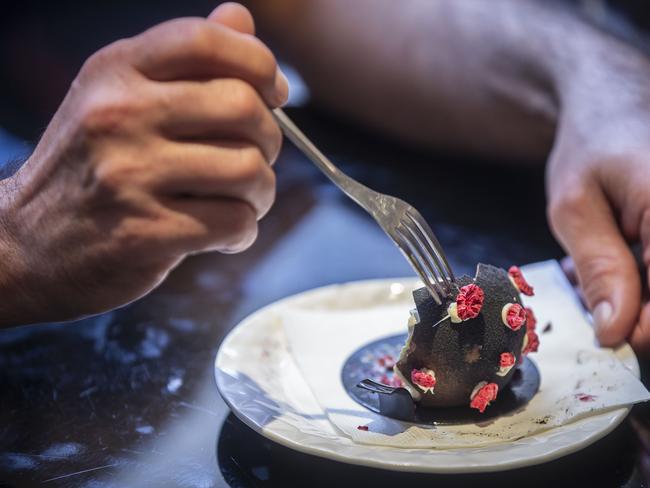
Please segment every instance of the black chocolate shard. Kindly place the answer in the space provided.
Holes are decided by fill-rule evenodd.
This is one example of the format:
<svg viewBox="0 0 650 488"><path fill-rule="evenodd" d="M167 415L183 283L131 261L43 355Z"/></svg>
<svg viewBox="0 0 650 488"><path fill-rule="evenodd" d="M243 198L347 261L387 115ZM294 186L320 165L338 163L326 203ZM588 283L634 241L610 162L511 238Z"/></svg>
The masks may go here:
<svg viewBox="0 0 650 488"><path fill-rule="evenodd" d="M395 419L413 422L415 419L415 405L409 392L403 388L396 388L381 384L369 379L364 379L355 386L374 392L378 394L379 402L379 414Z"/></svg>

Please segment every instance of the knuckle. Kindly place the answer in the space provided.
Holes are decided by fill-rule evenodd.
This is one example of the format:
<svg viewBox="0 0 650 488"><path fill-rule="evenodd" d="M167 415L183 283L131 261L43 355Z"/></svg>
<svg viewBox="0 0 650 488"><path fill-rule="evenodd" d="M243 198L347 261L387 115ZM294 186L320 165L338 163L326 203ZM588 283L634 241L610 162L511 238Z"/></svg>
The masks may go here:
<svg viewBox="0 0 650 488"><path fill-rule="evenodd" d="M240 252L251 246L257 236L257 220L256 215L251 206L243 202L238 202L233 204L231 212L232 218L228 236L225 241L224 246L227 250Z"/></svg>
<svg viewBox="0 0 650 488"><path fill-rule="evenodd" d="M547 209L548 219L552 229L558 233L565 225L569 225L584 216L585 209L588 208L590 200L590 193L587 187L581 184L577 184L553 195L550 197Z"/></svg>
<svg viewBox="0 0 650 488"><path fill-rule="evenodd" d="M80 124L84 135L88 137L109 135L119 132L147 111L148 107L148 101L147 97L137 97L139 96L96 92L93 96L94 100L90 101L82 114Z"/></svg>
<svg viewBox="0 0 650 488"><path fill-rule="evenodd" d="M81 128L85 137L92 138L109 134L114 133L118 130L123 119L126 114L124 108L117 104L103 102L89 107L82 117L81 124Z"/></svg>
<svg viewBox="0 0 650 488"><path fill-rule="evenodd" d="M250 201L257 212L257 216L260 217L266 214L270 208L275 198L275 186L276 178L275 174L266 161L264 157L258 148L254 147L240 152L240 162L238 166L238 181L240 188L241 194Z"/></svg>
<svg viewBox="0 0 650 488"><path fill-rule="evenodd" d="M594 306L598 301L611 291L612 278L617 275L620 264L615 256L604 254L602 255L593 255L581 259L577 259L577 266L579 281L587 302L590 306Z"/></svg>
<svg viewBox="0 0 650 488"><path fill-rule="evenodd" d="M198 19L190 19L192 18L179 21L179 27L182 31L182 35L186 37L190 48L199 53L210 53L215 45L215 40L214 31L206 20Z"/></svg>
<svg viewBox="0 0 650 488"><path fill-rule="evenodd" d="M81 71L82 75L89 74L95 72L98 68L102 68L108 62L110 62L112 57L108 47L104 47L94 53L86 59L82 66Z"/></svg>
<svg viewBox="0 0 650 488"><path fill-rule="evenodd" d="M131 42L127 39L120 39L109 44L101 48L88 57L82 66L81 71L82 74L92 74L99 70L105 70L109 66L122 59L123 59L129 48Z"/></svg>
<svg viewBox="0 0 650 488"><path fill-rule="evenodd" d="M113 162L100 165L95 171L94 178L94 182L97 187L103 190L111 192L117 192L124 189L128 185L132 185L139 177L137 168L127 162L117 163Z"/></svg>
<svg viewBox="0 0 650 488"><path fill-rule="evenodd" d="M230 102L231 108L236 118L252 121L259 121L262 116L262 112L263 108L257 93L249 84L242 81L238 81L234 84L230 98Z"/></svg>
<svg viewBox="0 0 650 488"><path fill-rule="evenodd" d="M246 186L253 185L259 181L262 178L266 164L265 160L257 148L250 148L239 151L239 162L237 166L237 179Z"/></svg>
<svg viewBox="0 0 650 488"><path fill-rule="evenodd" d="M275 57L271 51L267 46L257 39L255 39L257 46L256 52L257 54L251 61L254 66L254 71L263 83L274 83L277 69L277 63Z"/></svg>

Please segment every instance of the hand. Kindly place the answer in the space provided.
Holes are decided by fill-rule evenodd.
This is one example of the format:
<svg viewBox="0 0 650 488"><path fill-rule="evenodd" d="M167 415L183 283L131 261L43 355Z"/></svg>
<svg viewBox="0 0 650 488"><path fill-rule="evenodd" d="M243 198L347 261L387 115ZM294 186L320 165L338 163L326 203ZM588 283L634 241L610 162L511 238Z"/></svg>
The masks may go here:
<svg viewBox="0 0 650 488"><path fill-rule="evenodd" d="M271 167L281 147L281 134L268 108L284 104L289 89L270 51L254 35L253 21L247 10L235 4L223 4L208 19L188 18L168 21L134 37L116 42L94 54L84 65L31 157L15 176L0 183L0 326L75 318L108 310L136 299L151 290L189 253L211 250L236 253L248 247L256 238L257 220L267 212L274 199L275 179Z"/></svg>
<svg viewBox="0 0 650 488"><path fill-rule="evenodd" d="M643 56L626 47L619 47L619 52L610 51L611 59L617 59L617 66L590 66L588 79L581 79L565 96L555 144L548 166L547 177L550 223L558 239L572 258L586 304L592 312L598 338L602 345L614 346L628 339L637 352L650 353L650 306L642 297L642 289L647 287L650 269L650 106L650 92L646 80L650 79L650 62ZM645 271L641 274L628 244L641 242Z"/></svg>

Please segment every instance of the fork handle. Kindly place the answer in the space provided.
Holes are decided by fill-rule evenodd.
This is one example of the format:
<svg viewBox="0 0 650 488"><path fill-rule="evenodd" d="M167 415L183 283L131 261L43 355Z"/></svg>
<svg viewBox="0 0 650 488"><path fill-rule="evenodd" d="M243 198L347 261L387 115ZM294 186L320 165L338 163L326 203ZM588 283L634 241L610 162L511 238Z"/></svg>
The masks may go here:
<svg viewBox="0 0 650 488"><path fill-rule="evenodd" d="M342 172L323 154L280 108L272 109L272 113L286 137L312 161L329 179L355 201L365 208L364 203L356 196L369 189L363 185Z"/></svg>

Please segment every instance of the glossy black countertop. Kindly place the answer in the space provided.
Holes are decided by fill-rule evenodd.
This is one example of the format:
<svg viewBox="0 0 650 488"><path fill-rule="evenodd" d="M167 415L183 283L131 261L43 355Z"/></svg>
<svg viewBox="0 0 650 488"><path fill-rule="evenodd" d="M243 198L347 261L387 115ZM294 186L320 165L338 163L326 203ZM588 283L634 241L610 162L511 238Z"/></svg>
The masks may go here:
<svg viewBox="0 0 650 488"><path fill-rule="evenodd" d="M292 147L285 148L278 164L278 202L261 225L260 240L241 255L204 255L185 260L154 293L135 303L110 313L74 323L40 325L0 331L0 486L72 486L95 487L168 486L193 487L230 486L495 486L645 486L648 411L638 407L615 432L583 451L544 465L505 473L436 476L395 473L322 460L281 447L250 430L231 414L216 390L212 365L221 340L238 321L258 308L284 296L331 283L370 278L412 275L410 268L393 245L361 210L339 193ZM506 167L484 162L416 152L362 131L308 108L290 113L343 169L375 189L401 197L416 206L432 224L458 273L471 272L478 261L504 266L560 257L562 253L546 228L544 208L543 168L526 165Z"/></svg>

